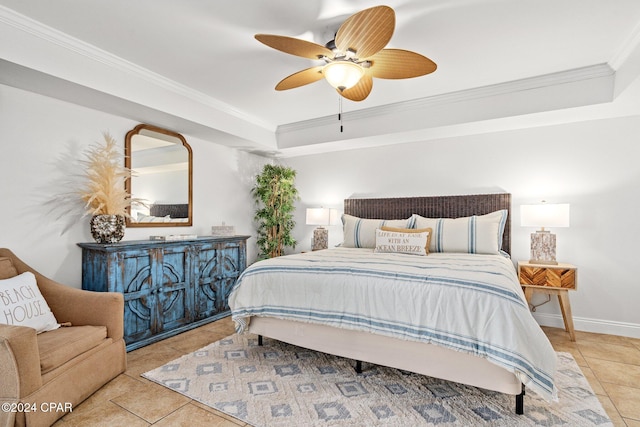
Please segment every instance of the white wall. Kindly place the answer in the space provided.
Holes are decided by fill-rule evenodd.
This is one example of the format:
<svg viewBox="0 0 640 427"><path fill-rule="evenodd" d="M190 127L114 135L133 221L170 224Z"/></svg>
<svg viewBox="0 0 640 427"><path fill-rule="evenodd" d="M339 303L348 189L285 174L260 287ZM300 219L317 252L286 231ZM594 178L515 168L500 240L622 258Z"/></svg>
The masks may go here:
<svg viewBox="0 0 640 427"><path fill-rule="evenodd" d="M41 273L74 287L81 287L81 250L75 243L92 241L87 217L62 234L67 222L57 221L43 204L58 192L68 190L51 187L70 171L60 169L59 161L62 157L79 155L86 146L101 139L104 130L123 142L125 133L140 123L133 120L115 116L10 87L0 85L0 214L0 247L7 247ZM250 197L251 177L261 169L264 159L184 134L193 151L194 186L193 191L194 227L154 228L128 228L124 240L146 239L152 234L169 234L192 233L203 235L210 234L210 226L225 223L236 227L237 234L254 235L252 201ZM250 238L248 248L249 260L255 259L255 238Z"/></svg>
<svg viewBox="0 0 640 427"><path fill-rule="evenodd" d="M557 259L578 266L578 290L570 294L576 329L640 337L640 315L638 309L640 298L640 283L636 273L638 232L636 225L640 204L640 142L640 117L631 117L477 135L360 150L290 158L285 162L298 171L297 183L301 198L296 211L298 250L309 249L313 227L304 225L304 208L321 206L341 208L343 198L467 194L504 191L512 193L513 214L512 233L512 254L514 260L529 259L529 234L536 229L519 227L519 205L545 201L571 204L571 228L551 230L557 234ZM563 326L556 299L537 309L536 316L540 323L553 326ZM340 243L342 229L338 226L330 228L330 244ZM533 302L538 303L546 299L545 295L536 295Z"/></svg>

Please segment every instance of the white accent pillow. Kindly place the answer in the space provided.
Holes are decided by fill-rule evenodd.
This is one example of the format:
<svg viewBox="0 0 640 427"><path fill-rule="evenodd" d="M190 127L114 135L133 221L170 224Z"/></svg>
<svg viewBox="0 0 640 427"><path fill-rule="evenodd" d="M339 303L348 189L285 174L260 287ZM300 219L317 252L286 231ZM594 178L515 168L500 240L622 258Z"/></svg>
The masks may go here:
<svg viewBox="0 0 640 427"><path fill-rule="evenodd" d="M343 242L342 246L352 248L376 248L376 230L383 226L387 226L399 228L412 228L413 218L398 220L368 219L364 219L346 214L342 214L343 228Z"/></svg>
<svg viewBox="0 0 640 427"><path fill-rule="evenodd" d="M484 215L459 218L427 218L414 214L415 228L432 228L433 232L429 252L449 252L487 254L501 254L503 234L507 218L507 210L500 210Z"/></svg>
<svg viewBox="0 0 640 427"><path fill-rule="evenodd" d="M378 229L376 232L376 246L374 250L375 253L397 253L427 256L426 248L429 235L429 232L411 233L407 233L391 231L386 231Z"/></svg>
<svg viewBox="0 0 640 427"><path fill-rule="evenodd" d="M137 218L137 222L146 222L144 223L151 222L170 222L171 220L170 214L163 217L159 217L147 215L139 213L138 212Z"/></svg>
<svg viewBox="0 0 640 427"><path fill-rule="evenodd" d="M4 324L13 325L25 326L33 328L39 333L54 330L60 327L39 289L34 274L30 272L25 272L17 276L8 279L0 280L0 323Z"/></svg>

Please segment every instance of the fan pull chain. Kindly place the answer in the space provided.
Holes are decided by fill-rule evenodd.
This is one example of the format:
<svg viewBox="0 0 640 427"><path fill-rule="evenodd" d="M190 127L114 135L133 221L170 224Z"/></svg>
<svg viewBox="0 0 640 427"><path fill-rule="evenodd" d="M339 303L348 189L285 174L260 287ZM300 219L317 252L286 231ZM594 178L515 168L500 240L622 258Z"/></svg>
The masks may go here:
<svg viewBox="0 0 640 427"><path fill-rule="evenodd" d="M342 113L342 98L343 97L339 96L339 108L338 119L340 123L340 131L342 134L343 130Z"/></svg>

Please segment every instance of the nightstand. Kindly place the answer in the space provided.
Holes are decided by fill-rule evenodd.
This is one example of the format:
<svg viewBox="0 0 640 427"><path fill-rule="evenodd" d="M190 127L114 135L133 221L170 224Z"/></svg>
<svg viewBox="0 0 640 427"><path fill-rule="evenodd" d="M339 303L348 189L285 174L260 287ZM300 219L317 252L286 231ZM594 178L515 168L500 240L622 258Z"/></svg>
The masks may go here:
<svg viewBox="0 0 640 427"><path fill-rule="evenodd" d="M565 328L569 333L571 341L575 341L575 334L568 291L577 289L577 267L569 264L546 265L540 264L534 264L523 261L518 261L518 273L519 281L524 289L526 299L528 303L531 303L531 299L534 292L542 292L551 295L557 295L564 322Z"/></svg>

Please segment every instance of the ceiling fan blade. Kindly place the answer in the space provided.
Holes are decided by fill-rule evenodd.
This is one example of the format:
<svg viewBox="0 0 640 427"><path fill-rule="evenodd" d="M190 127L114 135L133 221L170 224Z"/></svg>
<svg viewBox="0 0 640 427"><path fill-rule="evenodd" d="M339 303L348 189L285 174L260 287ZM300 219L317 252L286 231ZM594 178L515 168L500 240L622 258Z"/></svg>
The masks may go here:
<svg viewBox="0 0 640 427"><path fill-rule="evenodd" d="M420 54L410 51L399 49L383 49L371 57L366 59L372 63L368 71L373 77L387 79L402 79L416 77L431 73L435 71L437 66L433 61Z"/></svg>
<svg viewBox="0 0 640 427"><path fill-rule="evenodd" d="M339 94L344 97L350 100L355 101L361 101L367 98L372 89L373 84L373 80L371 76L365 73L356 85L351 88L341 91L338 89L336 89Z"/></svg>
<svg viewBox="0 0 640 427"><path fill-rule="evenodd" d="M262 34L256 34L254 37L263 44L280 51L290 54L311 59L321 59L323 56L332 57L334 53L329 49L321 45L303 40L285 36Z"/></svg>
<svg viewBox="0 0 640 427"><path fill-rule="evenodd" d="M366 9L351 16L342 24L337 33L335 39L336 46L340 51L345 52L350 49L356 51L356 57L361 58L366 58L373 55L382 49L387 45L393 34L395 26L395 13L389 6L378 6L372 8Z"/></svg>
<svg viewBox="0 0 640 427"><path fill-rule="evenodd" d="M322 70L323 66L316 66L300 71L289 76L282 80L276 85L275 89L279 91L291 89L306 85L317 81L323 78Z"/></svg>

